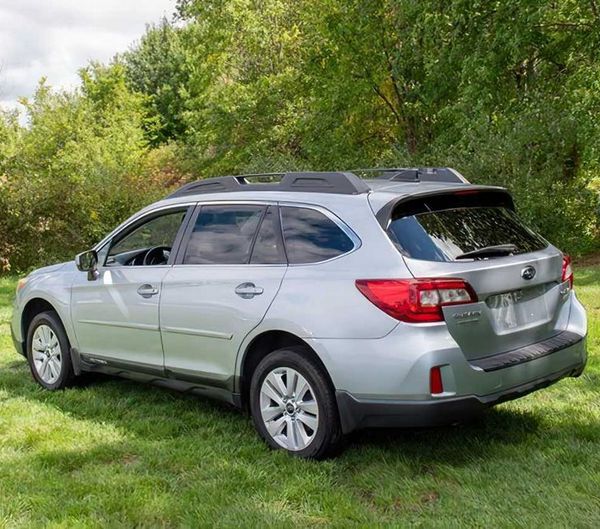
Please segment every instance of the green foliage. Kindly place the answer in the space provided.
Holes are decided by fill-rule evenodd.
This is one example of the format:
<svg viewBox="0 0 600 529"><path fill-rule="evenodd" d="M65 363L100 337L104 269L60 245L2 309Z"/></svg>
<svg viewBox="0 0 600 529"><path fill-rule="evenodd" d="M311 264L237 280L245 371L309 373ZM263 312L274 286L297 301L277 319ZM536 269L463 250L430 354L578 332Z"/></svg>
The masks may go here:
<svg viewBox="0 0 600 529"><path fill-rule="evenodd" d="M182 42L182 31L171 26L165 19L158 25L149 27L139 43L129 51L117 58L125 67L129 86L135 92L147 94L149 111L157 118L157 125L154 130L147 131L151 144L156 145L182 136L186 130L183 120L186 102L189 98L189 80L192 69L191 59Z"/></svg>
<svg viewBox="0 0 600 529"><path fill-rule="evenodd" d="M180 15L186 19L186 46L197 67L190 81L186 144L193 147L194 168L206 174L240 171L260 160L275 159L275 165L326 169L380 165L454 165L475 182L504 184L514 192L522 214L556 244L576 253L588 251L598 244L598 171L600 136L596 118L600 103L599 18L593 3L522 0L518 2L374 0L235 1L180 1Z"/></svg>
<svg viewBox="0 0 600 529"><path fill-rule="evenodd" d="M112 227L160 193L160 188L143 188L138 177L146 170L147 142L144 132L146 121L143 96L132 93L127 89L122 67L118 66L107 67L92 65L81 72L82 88L80 93L53 93L42 80L32 100L23 102L27 110L29 122L28 127L18 128L6 119L2 131L8 136L0 167L0 198L4 214L0 219L0 254L13 270L23 270L35 264L48 263L70 257L99 239Z"/></svg>
<svg viewBox="0 0 600 529"><path fill-rule="evenodd" d="M33 100L25 102L30 122L21 127L13 114L0 114L0 209L7 212L0 221L0 268L20 269L63 257L95 240L139 206L183 179L233 173L310 169L342 169L373 166L450 165L464 173L472 182L505 185L514 193L520 214L547 238L565 250L579 255L599 247L600 125L600 11L595 1L376 0L179 0L175 21L149 26L142 40L107 66L93 64L81 72L81 90L71 93L52 93L43 82Z"/></svg>

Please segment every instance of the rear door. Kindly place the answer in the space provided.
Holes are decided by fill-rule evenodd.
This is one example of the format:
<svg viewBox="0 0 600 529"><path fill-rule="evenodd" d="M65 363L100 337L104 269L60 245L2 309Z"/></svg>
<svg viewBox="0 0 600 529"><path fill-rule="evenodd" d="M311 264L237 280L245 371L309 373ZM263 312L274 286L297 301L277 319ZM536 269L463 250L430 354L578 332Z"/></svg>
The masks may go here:
<svg viewBox="0 0 600 529"><path fill-rule="evenodd" d="M447 306L443 310L447 326L468 359L492 355L541 341L557 334L566 323L559 321L560 308L566 302L568 289L562 283L562 254L522 223L513 210L511 198L505 193L481 191L459 194L440 194L420 198L398 204L393 211L387 231L393 241L401 252L410 271L416 277L456 277L468 281L477 293L479 302L475 304Z"/></svg>
<svg viewBox="0 0 600 529"><path fill-rule="evenodd" d="M249 203L226 203L201 205L191 223L175 265L164 278L160 308L160 318L166 370L176 377L227 389L232 388L236 354L244 337L262 320L277 292L287 269L283 248L276 205Z"/></svg>

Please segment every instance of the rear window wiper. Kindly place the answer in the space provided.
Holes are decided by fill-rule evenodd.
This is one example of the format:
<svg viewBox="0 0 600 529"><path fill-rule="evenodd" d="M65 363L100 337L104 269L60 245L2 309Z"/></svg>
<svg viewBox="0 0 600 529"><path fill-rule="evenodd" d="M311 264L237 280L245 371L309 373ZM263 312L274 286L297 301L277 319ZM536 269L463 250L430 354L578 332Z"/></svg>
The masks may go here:
<svg viewBox="0 0 600 529"><path fill-rule="evenodd" d="M517 246L513 244L499 244L501 245L496 245L484 247L479 249L460 254L454 258L457 260L459 259L478 258L512 255L518 250Z"/></svg>

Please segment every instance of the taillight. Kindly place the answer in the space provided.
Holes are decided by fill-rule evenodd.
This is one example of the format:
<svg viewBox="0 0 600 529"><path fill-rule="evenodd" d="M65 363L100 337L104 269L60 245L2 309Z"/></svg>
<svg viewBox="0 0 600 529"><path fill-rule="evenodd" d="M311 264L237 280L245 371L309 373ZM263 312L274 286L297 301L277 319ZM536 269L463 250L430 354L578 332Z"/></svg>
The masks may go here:
<svg viewBox="0 0 600 529"><path fill-rule="evenodd" d="M461 279L412 279L406 280L388 279L364 279L356 281L356 286L361 293L375 305L389 315L401 321L415 323L444 321L442 307L452 305L477 302L477 295L469 284Z"/></svg>
<svg viewBox="0 0 600 529"><path fill-rule="evenodd" d="M562 282L568 281L570 288L573 288L574 277L571 257L568 255L563 255L562 274Z"/></svg>

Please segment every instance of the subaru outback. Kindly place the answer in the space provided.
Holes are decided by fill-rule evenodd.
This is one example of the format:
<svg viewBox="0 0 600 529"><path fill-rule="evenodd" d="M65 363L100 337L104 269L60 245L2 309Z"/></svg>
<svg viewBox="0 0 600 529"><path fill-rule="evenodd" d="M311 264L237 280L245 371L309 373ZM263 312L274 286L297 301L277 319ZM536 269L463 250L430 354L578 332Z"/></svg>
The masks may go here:
<svg viewBox="0 0 600 529"><path fill-rule="evenodd" d="M458 172L449 168L384 169L368 172L324 172L220 177L192 182L132 216L95 246L70 262L38 269L18 283L11 329L16 349L27 358L35 381L48 390L62 389L84 371L113 374L223 400L248 411L259 434L271 447L309 458L320 458L331 452L349 431L373 427L421 427L462 422L491 405L517 398L569 376L579 376L586 362L586 315L574 292L571 259L523 224L515 212L513 200L505 188L469 184Z"/></svg>

